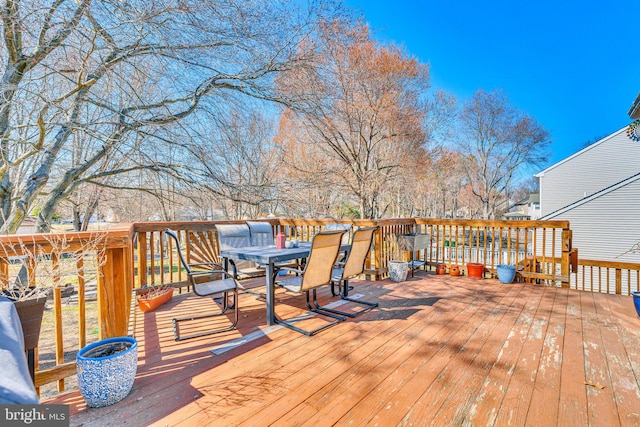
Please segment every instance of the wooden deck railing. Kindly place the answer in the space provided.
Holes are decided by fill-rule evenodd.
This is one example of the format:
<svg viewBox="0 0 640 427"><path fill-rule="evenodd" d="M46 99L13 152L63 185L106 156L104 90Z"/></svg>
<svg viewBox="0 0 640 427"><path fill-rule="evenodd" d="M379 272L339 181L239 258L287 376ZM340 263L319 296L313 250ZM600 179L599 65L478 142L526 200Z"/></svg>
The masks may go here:
<svg viewBox="0 0 640 427"><path fill-rule="evenodd" d="M587 291L627 295L635 291L640 291L640 264L620 262L579 259L577 273L571 277L571 288Z"/></svg>
<svg viewBox="0 0 640 427"><path fill-rule="evenodd" d="M58 391L65 390L64 378L75 375L75 353L87 343L87 339L92 340L128 334L133 278L131 248L133 229L131 224L120 224L105 232L57 233L45 234L0 236L0 289L4 290L15 286L17 277L26 272L28 286L50 287L51 297L42 327L39 346L36 350L35 365L36 369L35 382L37 387L56 382ZM77 286L77 306L72 310L63 309L63 293L68 285ZM95 303L87 302L87 294L95 296Z"/></svg>
<svg viewBox="0 0 640 427"><path fill-rule="evenodd" d="M430 269L439 263L460 265L464 272L467 262L479 262L485 264L487 274L495 274L497 264L523 265L520 275L530 280L569 287L569 254L571 250L571 232L568 221L504 221L417 219L392 219L339 221L356 226L378 226L366 271L376 279L385 277L387 264L393 256L393 241L397 235L416 233L429 234L430 247L414 252L414 259L423 260ZM137 286L167 284L186 285L179 268L178 260L162 233L168 226L181 234L191 231L210 231L215 240L215 222L169 222L163 223L141 223L133 225L137 236L137 262L135 270L148 273L137 275ZM269 219L275 232L283 231L288 238L308 241L327 224L337 222L331 219ZM403 256L408 261L409 254L405 252ZM229 223L243 221L223 221Z"/></svg>
<svg viewBox="0 0 640 427"><path fill-rule="evenodd" d="M175 229L183 240L188 232L207 231L217 252L216 222L232 223L241 221L207 221L203 222L166 222L123 224L102 233L69 233L60 235L8 236L0 238L4 248L12 249L0 254L0 280L3 286L13 283L15 272L9 259L26 255L30 251L36 252L41 262L29 264L29 283L35 283L41 265L49 266L53 280L53 318L51 326L43 325L39 358L53 352L54 357L41 364L36 374L37 386L57 382L58 390L64 389L64 378L75 374L75 352L90 340L129 334L134 289L150 285L171 284L182 291L187 281L171 242L163 235L166 228ZM429 235L429 246L414 253L414 259L424 260L426 268L433 269L436 264L459 265L463 271L469 261L485 263L487 275L495 274L495 267L501 263L524 265L521 276L528 280L555 286L569 286L585 290L627 294L638 287L639 265L582 261L577 275L570 275L571 232L568 221L494 221L411 218L370 220L338 221L359 226L378 226L366 273L375 280L386 277L386 266L392 255L394 237L401 234L422 233ZM268 219L276 232L283 231L290 239L309 240L328 223L337 222L332 219ZM78 294L76 309L64 312L62 292L66 283L60 268L71 261L75 272ZM91 304L85 297L90 268L94 268L97 302ZM102 239L104 249L94 254L84 253L82 244ZM61 252L53 243L63 235L67 245ZM42 342L53 343L51 348L43 346ZM74 322L67 321L68 316L75 316ZM78 326L70 328L75 321Z"/></svg>
<svg viewBox="0 0 640 427"><path fill-rule="evenodd" d="M416 219L417 231L428 234L432 242L431 248L425 252L424 257L429 265L440 263L448 265L459 265L465 270L465 264L471 262L484 264L488 273L495 275L497 264L508 264L520 266L519 276L531 281L569 287L570 259L572 236L568 221L494 221L470 220Z"/></svg>

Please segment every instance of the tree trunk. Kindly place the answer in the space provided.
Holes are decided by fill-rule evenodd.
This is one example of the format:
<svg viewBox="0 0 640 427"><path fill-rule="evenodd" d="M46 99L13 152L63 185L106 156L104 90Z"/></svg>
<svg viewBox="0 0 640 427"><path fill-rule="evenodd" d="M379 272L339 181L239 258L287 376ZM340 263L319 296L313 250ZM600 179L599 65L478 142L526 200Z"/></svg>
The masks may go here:
<svg viewBox="0 0 640 427"><path fill-rule="evenodd" d="M82 223L82 221L78 206L74 205L73 210L73 227L75 231L81 231Z"/></svg>

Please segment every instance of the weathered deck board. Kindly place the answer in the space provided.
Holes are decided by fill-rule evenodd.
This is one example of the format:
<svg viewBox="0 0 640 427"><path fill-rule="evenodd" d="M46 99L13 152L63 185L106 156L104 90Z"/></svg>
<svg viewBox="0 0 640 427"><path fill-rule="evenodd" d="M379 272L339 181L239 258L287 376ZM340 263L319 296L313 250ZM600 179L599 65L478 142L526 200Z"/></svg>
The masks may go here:
<svg viewBox="0 0 640 427"><path fill-rule="evenodd" d="M532 289L531 287L523 288L513 287L518 292L511 292L511 301L504 301L504 306L501 310L497 310L493 318L484 323L484 331L483 340L478 342L477 350L469 364L458 363L451 365L460 369L453 374L459 376L460 371L464 372L465 381L458 380L459 386L449 397L448 401L440 409L434 419L436 425L461 425L466 422L473 424L471 420L480 402L485 409L486 403L480 395L483 385L494 366L492 362L496 360L502 350L502 346L514 324L529 300Z"/></svg>
<svg viewBox="0 0 640 427"><path fill-rule="evenodd" d="M357 406L350 410L339 420L339 424L350 425L361 423L369 420L373 423L383 421L392 423L392 414L405 414L411 405L407 405L403 411L398 410L400 406L412 401L416 394L423 392L429 384L425 368L433 364L439 350L443 348L462 327L470 322L458 322L462 317L476 315L480 307L476 304L469 304L464 310L459 312L451 311L446 324L442 325L429 324L419 338L418 348L395 369L390 371L384 379L372 390L364 396L361 402ZM430 343L441 343L438 347Z"/></svg>
<svg viewBox="0 0 640 427"><path fill-rule="evenodd" d="M607 364L604 343L601 328L598 320L601 315L597 311L593 292L582 296L583 318L583 330L584 350L586 355L585 362L585 381L587 385L588 420L590 424L607 425L611 426L620 425L618 411L613 393L610 374Z"/></svg>
<svg viewBox="0 0 640 427"><path fill-rule="evenodd" d="M460 391L457 382L466 380L469 374L469 370L482 342L482 332L483 327L492 328L497 325L493 320L492 316L504 310L504 306L508 306L510 299L503 294L495 293L492 297L496 304L490 305L483 305L478 312L479 316L473 316L469 318L458 316L456 320L463 323L463 327L456 331L452 339L443 346L431 363L427 365L421 377L427 379L428 388L419 390L423 394L408 411L405 417L397 419L413 425L420 425L420 421L434 416L446 401ZM515 288L508 288L505 290L514 290ZM385 417L380 417L381 421Z"/></svg>
<svg viewBox="0 0 640 427"><path fill-rule="evenodd" d="M488 376L485 380L479 393L474 403L474 410L467 415L467 421L474 425L494 425L512 381L518 363L521 357L523 347L526 342L529 329L536 312L544 294L545 288L531 286L529 294L523 300L523 306L516 319L511 325L505 325L509 330L507 337L497 344L502 345L497 356L494 360Z"/></svg>
<svg viewBox="0 0 640 427"><path fill-rule="evenodd" d="M553 425L557 424L560 393L565 328L567 299L568 289L557 289L555 293L555 300L549 316L549 321L543 341L543 345L531 398L527 413L526 424L534 427L542 425Z"/></svg>
<svg viewBox="0 0 640 427"><path fill-rule="evenodd" d="M618 322L618 318L611 310L609 299L602 295L594 295L594 300L600 323L606 361L609 372L620 424L625 425L629 423L640 424L640 409L637 405L638 394L636 376L631 365L624 343L624 339L621 332L623 328Z"/></svg>
<svg viewBox="0 0 640 427"><path fill-rule="evenodd" d="M131 394L120 403L101 409L87 409L78 393L72 391L48 402L70 404L71 425L275 425L526 425L640 425L640 321L635 314L630 297L598 294L526 284L502 285L496 280L479 280L422 273L403 283L358 281L353 292L364 294L364 299L380 301L380 307L309 338L286 329L268 328L269 333L217 356L209 351L214 347L265 329L264 302L249 294L241 294L239 330L175 343L170 318L216 308L212 301L183 294L151 314L136 313L136 333L140 346L138 375ZM279 291L277 311L285 317L299 312L305 303ZM321 304L333 301L325 290L321 296Z"/></svg>
<svg viewBox="0 0 640 427"><path fill-rule="evenodd" d="M586 407L587 407L586 386L582 380L585 376L584 351L582 332L582 317L581 296L588 294L584 292L568 292L565 310L566 316L562 357L562 369L560 383L560 400L558 410L558 420L564 420L567 426L585 426L588 422Z"/></svg>

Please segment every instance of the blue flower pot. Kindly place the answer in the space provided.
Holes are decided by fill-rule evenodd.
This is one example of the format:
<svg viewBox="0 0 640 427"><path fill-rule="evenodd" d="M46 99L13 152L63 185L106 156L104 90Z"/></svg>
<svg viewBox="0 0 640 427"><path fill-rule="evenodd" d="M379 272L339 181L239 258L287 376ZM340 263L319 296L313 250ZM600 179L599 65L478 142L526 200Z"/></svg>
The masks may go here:
<svg viewBox="0 0 640 427"><path fill-rule="evenodd" d="M138 352L138 344L134 337L116 337L95 342L84 347L77 355L76 366L79 389L88 406L93 407L101 407L113 404L125 398L129 393L133 385L137 370ZM119 352L110 354L114 348Z"/></svg>
<svg viewBox="0 0 640 427"><path fill-rule="evenodd" d="M499 281L502 283L508 284L512 283L515 277L516 271L516 267L512 265L501 264L496 266Z"/></svg>
<svg viewBox="0 0 640 427"><path fill-rule="evenodd" d="M640 292L631 292L632 297L633 295L633 300L636 312L639 318L640 316Z"/></svg>

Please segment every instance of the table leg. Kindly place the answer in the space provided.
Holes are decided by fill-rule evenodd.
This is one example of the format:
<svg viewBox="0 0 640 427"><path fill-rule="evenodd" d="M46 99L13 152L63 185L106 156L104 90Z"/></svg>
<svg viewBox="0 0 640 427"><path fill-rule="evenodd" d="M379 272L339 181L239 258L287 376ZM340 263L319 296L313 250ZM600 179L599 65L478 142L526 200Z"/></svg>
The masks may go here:
<svg viewBox="0 0 640 427"><path fill-rule="evenodd" d="M274 270L274 263L269 263L265 265L266 283L266 316L267 326L276 325L275 318L274 304L275 294L275 287L273 274Z"/></svg>

